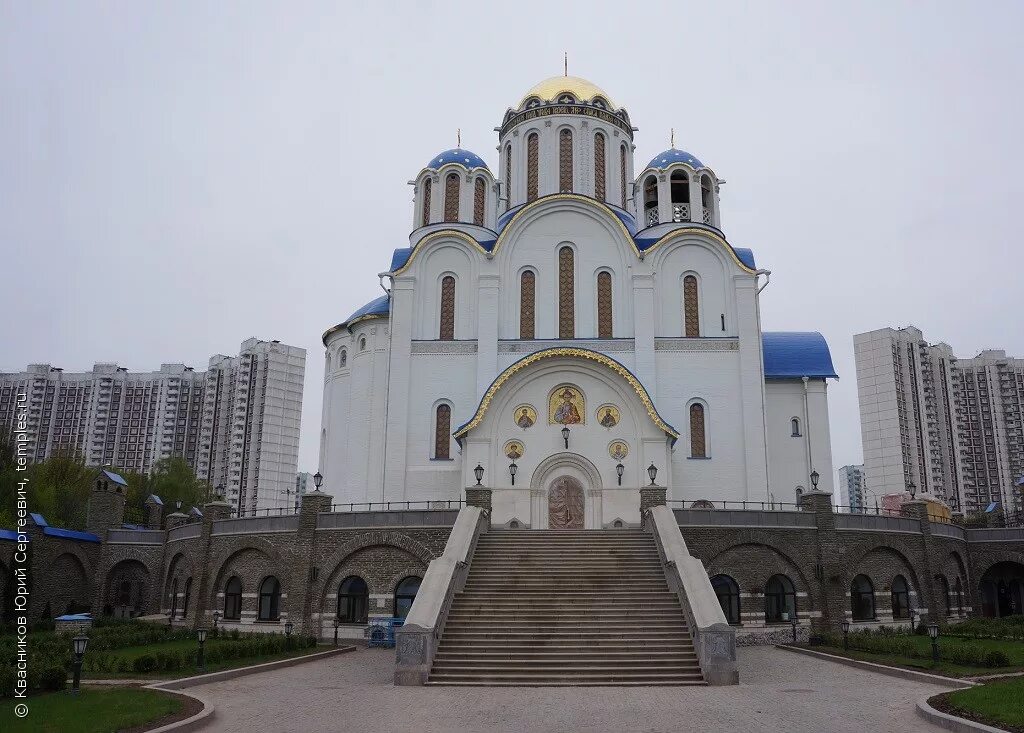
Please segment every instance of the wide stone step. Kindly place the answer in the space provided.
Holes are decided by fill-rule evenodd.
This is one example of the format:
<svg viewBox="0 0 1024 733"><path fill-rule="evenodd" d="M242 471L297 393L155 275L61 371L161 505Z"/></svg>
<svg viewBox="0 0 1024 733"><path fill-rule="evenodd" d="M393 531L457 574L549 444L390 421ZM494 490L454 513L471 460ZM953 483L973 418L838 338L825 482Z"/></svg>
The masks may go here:
<svg viewBox="0 0 1024 733"><path fill-rule="evenodd" d="M533 652L555 652L575 654L590 652L596 653L601 652L694 652L694 647L688 637L678 635L673 637L650 636L642 639L633 637L610 639L593 638L589 639L478 639L474 638L446 639L441 642L437 653L470 653L525 654Z"/></svg>
<svg viewBox="0 0 1024 733"><path fill-rule="evenodd" d="M615 630L590 630L582 632L576 630L556 629L541 630L533 629L518 630L514 629L462 629L446 632L445 636L452 641L507 641L512 642L535 641L552 641L561 643L566 641L583 640L590 642L599 640L610 641L620 641L640 637L659 642L682 642L688 640L689 636L687 630L655 629L650 630L632 627Z"/></svg>
<svg viewBox="0 0 1024 733"><path fill-rule="evenodd" d="M680 609L667 606L656 610L635 608L629 609L601 609L575 610L568 607L562 609L541 611L535 610L504 610L490 609L486 611L453 607L447 618L448 622L481 620L485 622L520 621L559 621L573 619L583 619L595 621L603 621L611 619L648 620L685 619Z"/></svg>
<svg viewBox="0 0 1024 733"><path fill-rule="evenodd" d="M600 672L588 672L577 670L563 670L558 673L540 673L528 671L496 670L484 670L472 669L457 671L450 671L437 675L431 674L428 683L442 684L454 682L466 682L474 684L507 685L524 685L531 686L549 684L568 686L593 685L616 686L631 683L635 684L700 685L705 684L702 674L698 672L653 671L639 668L634 671L620 670L614 673Z"/></svg>
<svg viewBox="0 0 1024 733"><path fill-rule="evenodd" d="M533 659L510 659L499 662L492 660L467 660L434 662L433 674L458 673L475 669L484 673L492 671L517 673L524 672L544 674L581 672L586 674L603 673L612 675L626 673L667 671L666 667L677 673L701 674L696 660L681 661L677 660L635 660L626 662L613 660L556 660L540 661Z"/></svg>

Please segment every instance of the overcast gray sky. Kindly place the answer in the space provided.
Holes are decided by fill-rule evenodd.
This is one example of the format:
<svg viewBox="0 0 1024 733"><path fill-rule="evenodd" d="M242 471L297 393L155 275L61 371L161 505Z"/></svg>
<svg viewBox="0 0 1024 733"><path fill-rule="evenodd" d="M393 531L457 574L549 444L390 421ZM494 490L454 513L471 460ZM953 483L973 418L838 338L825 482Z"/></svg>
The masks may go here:
<svg viewBox="0 0 1024 733"><path fill-rule="evenodd" d="M496 170L495 126L529 86L561 71L563 49L569 52L569 72L592 80L628 109L635 125L638 167L668 145L669 134L723 177L722 223L733 245L753 248L759 265L774 271L762 303L765 330L822 330L842 379L829 388L834 465L860 461L861 449L851 334L888 325L916 324L933 341L945 340L963 357L993 346L1024 357L1020 220L1024 197L1024 143L1022 114L1024 2L697 3L559 3L55 2L0 0L0 313L0 371L21 370L29 362L47 362L77 371L107 360L141 371L179 360L202 369L211 353L234 353L247 336L281 340L309 350L299 469L316 470L323 373L320 334L380 293L376 273L387 268L393 248L406 245L411 219L409 181L432 155L455 144L455 131Z"/></svg>

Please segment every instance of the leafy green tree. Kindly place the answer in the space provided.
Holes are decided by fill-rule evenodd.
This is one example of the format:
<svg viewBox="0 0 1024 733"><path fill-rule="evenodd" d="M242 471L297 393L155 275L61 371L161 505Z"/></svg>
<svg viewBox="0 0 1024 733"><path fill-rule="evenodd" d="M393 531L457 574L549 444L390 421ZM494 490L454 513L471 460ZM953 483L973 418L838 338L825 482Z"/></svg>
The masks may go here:
<svg viewBox="0 0 1024 733"><path fill-rule="evenodd" d="M82 456L68 453L57 453L41 463L34 464L25 472L28 477L28 501L32 511L42 514L51 526L80 530L85 528L88 499L93 481L98 471L96 467L87 466Z"/></svg>
<svg viewBox="0 0 1024 733"><path fill-rule="evenodd" d="M16 524L16 502L18 478L16 468L16 450L12 436L6 428L0 427L0 528L14 528Z"/></svg>

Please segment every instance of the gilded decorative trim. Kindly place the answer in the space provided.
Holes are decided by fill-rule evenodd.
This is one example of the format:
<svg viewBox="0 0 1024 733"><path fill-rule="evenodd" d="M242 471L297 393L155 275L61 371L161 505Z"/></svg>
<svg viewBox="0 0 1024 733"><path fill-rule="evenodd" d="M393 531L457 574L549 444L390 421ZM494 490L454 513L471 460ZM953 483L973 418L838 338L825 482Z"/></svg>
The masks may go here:
<svg viewBox="0 0 1024 733"><path fill-rule="evenodd" d="M473 237L461 231L453 229L440 229L425 236L416 243L407 261L399 268L391 273L392 276L398 276L404 273L412 264L419 254L422 248L433 240L443 238L453 238L462 240L482 254L489 255L488 251L481 246Z"/></svg>
<svg viewBox="0 0 1024 733"><path fill-rule="evenodd" d="M661 418L647 391L637 378L623 365L607 356L587 349L568 347L556 347L532 353L508 367L494 380L484 395L472 419L456 430L453 435L458 441L481 423L498 390L512 377L520 371L544 359L558 357L578 358L593 361L606 366L625 380L631 387L642 402L649 417L660 429L672 438L673 442L680 437L679 433Z"/></svg>
<svg viewBox="0 0 1024 733"><path fill-rule="evenodd" d="M695 351L702 352L725 351L737 351L739 347L738 339L732 338L704 338L700 337L692 338L683 337L677 338L668 338L660 337L655 340L654 351Z"/></svg>

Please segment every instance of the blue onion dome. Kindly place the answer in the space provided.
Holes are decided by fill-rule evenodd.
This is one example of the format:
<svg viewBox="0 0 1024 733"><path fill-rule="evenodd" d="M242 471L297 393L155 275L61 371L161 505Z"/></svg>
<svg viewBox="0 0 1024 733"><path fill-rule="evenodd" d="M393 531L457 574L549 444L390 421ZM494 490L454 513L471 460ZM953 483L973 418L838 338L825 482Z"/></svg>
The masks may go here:
<svg viewBox="0 0 1024 733"><path fill-rule="evenodd" d="M430 169L438 169L447 164L456 163L471 170L477 168L483 168L489 170L487 165L481 157L470 151L459 148L446 150L435 156L426 164L425 168Z"/></svg>
<svg viewBox="0 0 1024 733"><path fill-rule="evenodd" d="M649 162L647 168L664 169L675 163L685 163L696 169L704 167L703 163L693 155L685 151L674 148L671 148L660 153Z"/></svg>

